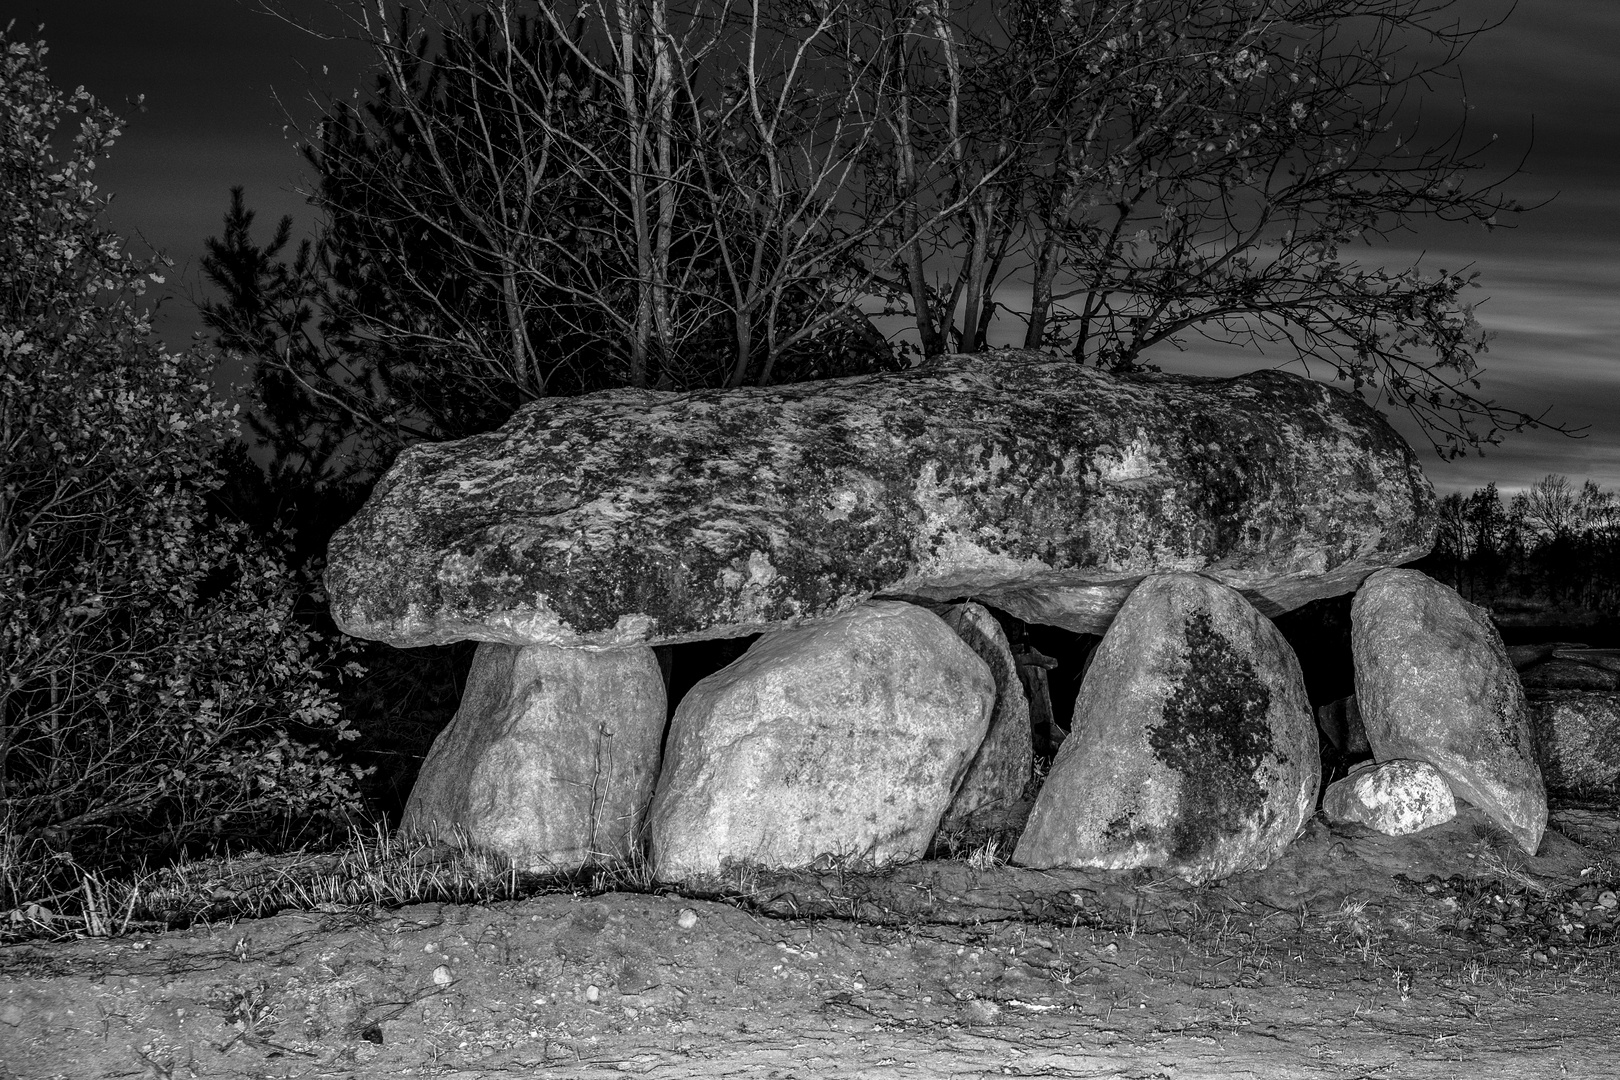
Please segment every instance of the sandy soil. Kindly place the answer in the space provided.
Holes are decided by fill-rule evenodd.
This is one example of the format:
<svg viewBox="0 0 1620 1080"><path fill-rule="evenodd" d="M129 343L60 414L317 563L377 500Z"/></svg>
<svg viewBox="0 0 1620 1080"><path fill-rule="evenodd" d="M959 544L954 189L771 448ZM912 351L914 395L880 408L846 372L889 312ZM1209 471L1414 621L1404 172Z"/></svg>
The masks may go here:
<svg viewBox="0 0 1620 1080"><path fill-rule="evenodd" d="M1044 873L956 860L923 863L881 874L748 875L695 895L550 895L491 906L302 913L139 937L0 948L0 1076L21 1078L362 1077L1167 1077L1610 1077L1620 1071L1620 948L1604 895L1615 887L1620 819L1612 810L1561 808L1537 858L1526 859L1471 809L1451 825L1399 840L1314 824L1277 866L1199 890L1147 873Z"/></svg>

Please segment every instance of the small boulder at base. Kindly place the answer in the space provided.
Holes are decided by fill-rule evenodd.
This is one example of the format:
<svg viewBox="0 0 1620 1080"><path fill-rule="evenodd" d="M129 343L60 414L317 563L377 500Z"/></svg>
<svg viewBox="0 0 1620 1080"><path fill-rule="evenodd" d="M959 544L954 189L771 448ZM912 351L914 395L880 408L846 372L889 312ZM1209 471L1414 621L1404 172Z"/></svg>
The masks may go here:
<svg viewBox="0 0 1620 1080"><path fill-rule="evenodd" d="M837 860L873 867L922 857L987 732L997 690L988 666L936 615L920 606L879 601L816 624L763 636L736 662L696 684L679 703L670 729L648 829L652 870L659 881L711 878L730 864L791 868Z"/></svg>
<svg viewBox="0 0 1620 1080"><path fill-rule="evenodd" d="M1028 867L1166 868L1194 884L1266 866L1293 840L1315 808L1320 768L1317 734L1297 658L1279 630L1233 589L1192 573L1150 576L1133 591L1097 648L1076 702L1072 727L1037 799L1013 860Z"/></svg>
<svg viewBox="0 0 1620 1080"><path fill-rule="evenodd" d="M1548 790L1576 798L1612 800L1620 796L1620 693L1565 691L1534 695L1529 702L1538 762Z"/></svg>
<svg viewBox="0 0 1620 1080"><path fill-rule="evenodd" d="M1352 645L1358 706L1375 760L1407 758L1429 762L1444 776L1453 793L1488 814L1530 854L1537 850L1547 819L1547 805L1542 777L1535 759L1525 695L1500 636L1483 610L1463 600L1455 591L1417 571L1391 569L1373 574L1358 592L1352 606Z"/></svg>
<svg viewBox="0 0 1620 1080"><path fill-rule="evenodd" d="M566 649L549 646L515 647L484 642L478 648L456 716L432 745L406 806L402 828L433 835L459 829L474 843L508 856L516 867L538 871L570 871L588 864L622 862L640 854L644 816L656 782L667 705L663 680L653 649L643 647L609 650Z"/></svg>
<svg viewBox="0 0 1620 1080"><path fill-rule="evenodd" d="M971 829L981 815L1007 810L1019 802L1033 770L1033 745L1029 706L1006 635L996 618L982 605L968 603L952 606L942 615L944 621L988 666L996 683L996 702L986 734L941 825L942 829Z"/></svg>
<svg viewBox="0 0 1620 1080"><path fill-rule="evenodd" d="M1330 821L1359 823L1382 834L1395 836L1411 834L1454 819L1458 814L1455 799L1443 776L1428 762L1398 759L1361 767L1327 787L1323 797L1323 813Z"/></svg>

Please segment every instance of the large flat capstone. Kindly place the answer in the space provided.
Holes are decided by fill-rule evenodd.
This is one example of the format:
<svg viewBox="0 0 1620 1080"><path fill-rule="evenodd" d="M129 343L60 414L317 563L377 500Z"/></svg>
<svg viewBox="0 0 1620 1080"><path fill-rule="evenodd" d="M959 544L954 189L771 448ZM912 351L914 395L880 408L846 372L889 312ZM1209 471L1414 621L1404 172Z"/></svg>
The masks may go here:
<svg viewBox="0 0 1620 1080"><path fill-rule="evenodd" d="M405 450L361 511L332 540L326 583L336 621L349 634L405 646L461 640L596 647L683 642L781 629L853 609L874 596L977 600L1029 621L1101 633L1135 584L1153 572L1196 571L1237 589L1268 616L1353 589L1370 573L1426 554L1433 542L1433 493L1409 446L1374 410L1349 392L1269 370L1229 379L1157 374L1117 376L1034 352L951 356L905 372L755 389L682 393L624 390L533 402L497 432Z"/></svg>

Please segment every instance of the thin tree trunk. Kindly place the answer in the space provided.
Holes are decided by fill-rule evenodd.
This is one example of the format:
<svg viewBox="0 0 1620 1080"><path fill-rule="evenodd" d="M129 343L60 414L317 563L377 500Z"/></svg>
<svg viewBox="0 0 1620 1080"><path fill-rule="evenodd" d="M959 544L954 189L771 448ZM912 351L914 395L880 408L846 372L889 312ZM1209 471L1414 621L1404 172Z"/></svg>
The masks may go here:
<svg viewBox="0 0 1620 1080"><path fill-rule="evenodd" d="M978 206L971 210L969 215L973 230L967 272L965 304L960 345L960 351L970 353L981 351L984 346L983 324L991 278L990 269L990 232L997 219L998 191L991 186L982 191Z"/></svg>
<svg viewBox="0 0 1620 1080"><path fill-rule="evenodd" d="M911 122L911 97L906 66L907 61L903 38L897 38L895 44L897 76L900 82L898 107L899 143L897 149L900 185L905 202L901 217L904 234L911 239L904 253L907 282L911 296L922 350L925 357L940 355L945 351L939 338L936 321L928 293L919 231L920 215L917 206L917 172Z"/></svg>
<svg viewBox="0 0 1620 1080"><path fill-rule="evenodd" d="M779 309L778 298L773 297L772 301L766 308L765 323L766 355L755 385L768 386L774 373L774 366L780 352L774 344L777 339L777 317Z"/></svg>
<svg viewBox="0 0 1620 1080"><path fill-rule="evenodd" d="M739 311L734 319L736 348L734 366L726 383L727 389L741 386L746 377L747 371L751 357L752 337L751 311Z"/></svg>
<svg viewBox="0 0 1620 1080"><path fill-rule="evenodd" d="M50 799L55 818L59 820L66 815L59 788L59 779L65 763L64 741L61 722L62 706L59 670L52 670L48 676L50 706L47 713L46 726L51 748L45 794Z"/></svg>
<svg viewBox="0 0 1620 1080"><path fill-rule="evenodd" d="M988 333L996 311L993 293L1013 235L1013 230L1003 221L996 251L989 259L987 265L984 299L979 318L976 334L980 349L987 347Z"/></svg>
<svg viewBox="0 0 1620 1080"><path fill-rule="evenodd" d="M8 703L11 692L9 686L0 690L0 802L10 798L8 763L12 740L13 729L9 721Z"/></svg>
<svg viewBox="0 0 1620 1080"><path fill-rule="evenodd" d="M620 90L628 135L630 210L636 257L636 304L630 348L629 384L639 388L647 386L650 344L654 331L654 309L652 291L654 276L653 245L646 179L644 119L635 82L636 54L640 18L639 9L633 7L634 0L618 0L616 11L619 22L619 74Z"/></svg>
<svg viewBox="0 0 1620 1080"><path fill-rule="evenodd" d="M673 96L673 78L670 62L665 0L650 0L651 31L653 43L653 70L649 104L656 129L654 133L657 176L657 228L653 254L652 294L654 329L658 346L652 358L666 366L674 343L670 288L670 268L676 195L672 150ZM652 382L650 370L645 382Z"/></svg>
<svg viewBox="0 0 1620 1080"><path fill-rule="evenodd" d="M503 302L511 343L513 367L519 387L538 398L546 394L545 380L528 345L524 314L517 289L515 269L509 259L502 275Z"/></svg>
<svg viewBox="0 0 1620 1080"><path fill-rule="evenodd" d="M1049 227L1040 240L1033 269L1030 297L1030 311L1024 341L1024 349L1036 350L1042 347L1052 304L1053 286L1057 270L1056 241Z"/></svg>
<svg viewBox="0 0 1620 1080"><path fill-rule="evenodd" d="M1108 267L1115 247L1133 208L1134 202L1122 202L1117 205L1116 220L1097 257L1098 263L1093 269L1080 319L1080 330L1072 352L1074 360L1084 363L1086 346L1090 338L1094 322L1104 311L1109 290L1105 289Z"/></svg>
<svg viewBox="0 0 1620 1080"><path fill-rule="evenodd" d="M983 268L987 253L985 232L977 212L969 214L973 233L969 247L968 264L964 269L965 285L965 300L958 351L968 353L980 351L976 333L982 301Z"/></svg>

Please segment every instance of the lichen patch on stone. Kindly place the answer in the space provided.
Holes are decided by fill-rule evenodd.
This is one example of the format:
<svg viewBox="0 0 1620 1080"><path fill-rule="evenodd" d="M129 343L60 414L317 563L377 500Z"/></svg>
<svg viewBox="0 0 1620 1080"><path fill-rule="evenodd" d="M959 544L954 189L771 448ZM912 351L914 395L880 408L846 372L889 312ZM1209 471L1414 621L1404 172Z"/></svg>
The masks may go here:
<svg viewBox="0 0 1620 1080"><path fill-rule="evenodd" d="M1207 611L1196 610L1186 619L1184 665L1163 708L1163 720L1149 729L1148 739L1156 759L1182 777L1182 800L1199 811L1181 816L1169 841L1170 855L1177 860L1189 860L1222 840L1239 836L1255 825L1269 825L1266 793L1257 776L1276 754L1269 716L1272 694L1249 660L1216 629Z"/></svg>

